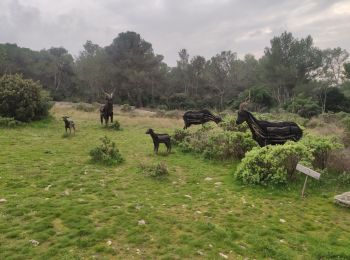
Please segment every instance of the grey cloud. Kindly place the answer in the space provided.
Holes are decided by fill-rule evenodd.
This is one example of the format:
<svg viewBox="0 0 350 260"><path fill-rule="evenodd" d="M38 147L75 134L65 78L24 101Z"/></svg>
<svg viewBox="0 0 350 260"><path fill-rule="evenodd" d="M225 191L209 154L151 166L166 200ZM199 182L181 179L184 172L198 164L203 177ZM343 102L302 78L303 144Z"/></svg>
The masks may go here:
<svg viewBox="0 0 350 260"><path fill-rule="evenodd" d="M86 40L90 40L103 46L110 44L115 37L122 31L131 30L138 32L143 38L152 43L156 53L163 54L166 62L170 65L176 64L178 50L186 47L191 55L202 55L208 58L223 50L231 50L236 52L241 56L247 53L261 55L272 37L279 34L285 30L291 31L296 37L304 37L309 34L315 39L315 43L322 48L339 46L346 49L349 45L350 40L347 34L350 29L349 21L350 13L336 14L331 10L333 5L343 1L311 0L301 2L290 0L264 0L260 1L234 0L147 0L143 1L137 0L102 0L98 1L86 0L80 5L81 1L65 0L55 3L61 7L58 14L49 9L45 0L3 0L0 4L0 42L14 41L25 47L37 49L55 46L64 46L74 54L78 54Z"/></svg>

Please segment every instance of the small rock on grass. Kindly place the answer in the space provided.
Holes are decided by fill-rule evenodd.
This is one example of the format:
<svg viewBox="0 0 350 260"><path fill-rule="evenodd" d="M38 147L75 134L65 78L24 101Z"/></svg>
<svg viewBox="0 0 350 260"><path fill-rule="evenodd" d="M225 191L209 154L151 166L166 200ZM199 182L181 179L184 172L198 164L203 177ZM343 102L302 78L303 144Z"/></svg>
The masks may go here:
<svg viewBox="0 0 350 260"><path fill-rule="evenodd" d="M31 239L33 240L28 241L31 242L33 246L38 246L40 244L39 241L35 240Z"/></svg>
<svg viewBox="0 0 350 260"><path fill-rule="evenodd" d="M138 223L138 225L145 225L146 224L145 220L141 219L143 220L139 220Z"/></svg>
<svg viewBox="0 0 350 260"><path fill-rule="evenodd" d="M0 201L0 203L4 203L8 201L7 200L3 198L1 198Z"/></svg>
<svg viewBox="0 0 350 260"><path fill-rule="evenodd" d="M346 192L339 195L336 195L334 198L334 202L339 205L346 207L350 207L350 192Z"/></svg>
<svg viewBox="0 0 350 260"><path fill-rule="evenodd" d="M109 246L113 245L112 244L112 242L113 241L109 240L105 243Z"/></svg>
<svg viewBox="0 0 350 260"><path fill-rule="evenodd" d="M220 256L226 259L228 259L228 256L222 253L219 253Z"/></svg>
<svg viewBox="0 0 350 260"><path fill-rule="evenodd" d="M213 179L211 177L207 177L206 176L205 181L211 181Z"/></svg>
<svg viewBox="0 0 350 260"><path fill-rule="evenodd" d="M184 196L190 199L192 199L192 196L188 195L186 195Z"/></svg>
<svg viewBox="0 0 350 260"><path fill-rule="evenodd" d="M279 219L279 220L281 223L285 223L287 221L283 219Z"/></svg>

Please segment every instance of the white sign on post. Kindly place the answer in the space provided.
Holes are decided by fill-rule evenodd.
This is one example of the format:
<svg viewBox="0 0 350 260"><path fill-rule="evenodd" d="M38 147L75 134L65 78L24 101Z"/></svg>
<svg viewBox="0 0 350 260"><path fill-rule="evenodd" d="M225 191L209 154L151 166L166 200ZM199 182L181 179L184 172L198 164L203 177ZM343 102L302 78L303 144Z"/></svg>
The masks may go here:
<svg viewBox="0 0 350 260"><path fill-rule="evenodd" d="M315 171L300 164L297 164L296 169L297 170L305 174L318 180L319 180L321 174Z"/></svg>
<svg viewBox="0 0 350 260"><path fill-rule="evenodd" d="M297 164L296 169L297 170L305 174L306 174L306 176L302 191L302 197L304 197L304 192L305 190L308 177L309 176L318 180L320 179L321 174L315 171L300 164Z"/></svg>

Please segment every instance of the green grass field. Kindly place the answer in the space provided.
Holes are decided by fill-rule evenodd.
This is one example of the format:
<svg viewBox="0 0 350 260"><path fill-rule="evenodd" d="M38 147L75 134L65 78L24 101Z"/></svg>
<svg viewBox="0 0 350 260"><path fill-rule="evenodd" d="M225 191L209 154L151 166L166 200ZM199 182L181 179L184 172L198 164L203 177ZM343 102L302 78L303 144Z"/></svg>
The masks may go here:
<svg viewBox="0 0 350 260"><path fill-rule="evenodd" d="M346 187L319 184L310 179L306 198L301 198L302 175L295 183L281 189L245 186L234 180L233 175L237 163L208 161L197 155L182 153L175 147L169 157L165 153L165 147L161 146L159 155L153 155L153 145L149 136L144 134L147 128L152 127L157 131L172 133L174 128L183 126L180 120L155 118L140 116L117 115L116 119L121 123L123 131L111 131L100 126L97 113L79 112L67 106L55 106L52 110L52 119L13 129L0 129L0 199L7 200L0 203L0 259L79 259L83 258L110 259L197 259L313 259L350 259L350 210L333 205L333 196L346 191ZM105 135L115 141L126 162L119 166L107 167L90 163L89 151L100 143L99 138ZM138 166L140 162L148 163L164 161L168 166L170 173L168 178L158 179L145 176L140 172ZM64 137L64 123L59 117L65 114L71 115L77 124L76 136ZM145 220L145 225L138 225L139 220ZM35 240L40 243L36 245L31 240Z"/></svg>

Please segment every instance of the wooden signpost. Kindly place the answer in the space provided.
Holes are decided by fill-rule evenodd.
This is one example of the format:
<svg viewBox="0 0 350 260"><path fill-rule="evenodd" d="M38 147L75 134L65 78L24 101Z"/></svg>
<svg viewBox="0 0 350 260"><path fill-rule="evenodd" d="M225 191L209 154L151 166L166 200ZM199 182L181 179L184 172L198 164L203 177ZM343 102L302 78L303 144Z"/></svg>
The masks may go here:
<svg viewBox="0 0 350 260"><path fill-rule="evenodd" d="M307 181L309 176L318 180L320 179L321 174L315 171L300 164L297 164L296 169L297 170L305 174L306 176L302 191L302 197L304 197L304 193L306 186Z"/></svg>

